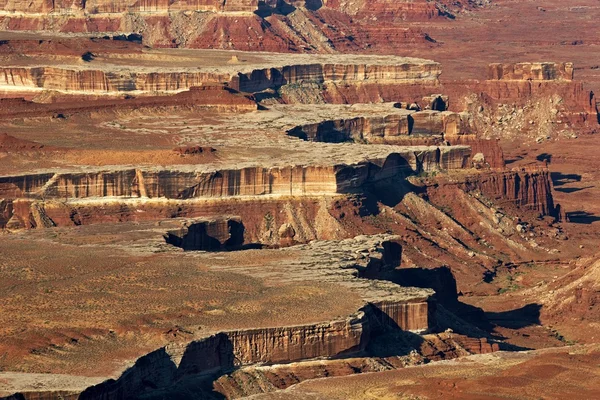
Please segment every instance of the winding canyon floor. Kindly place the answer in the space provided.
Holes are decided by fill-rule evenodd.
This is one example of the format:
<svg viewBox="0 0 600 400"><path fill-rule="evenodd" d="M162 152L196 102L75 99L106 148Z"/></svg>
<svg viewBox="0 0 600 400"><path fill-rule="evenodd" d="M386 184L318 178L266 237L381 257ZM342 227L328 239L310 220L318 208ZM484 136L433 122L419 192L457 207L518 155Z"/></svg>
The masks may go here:
<svg viewBox="0 0 600 400"><path fill-rule="evenodd" d="M244 38L231 37L211 50L151 48L139 42L99 37L100 33L0 31L0 38L0 222L0 399L117 399L140 398L365 399L600 398L600 260L600 171L597 106L592 92L600 90L596 23L600 8L595 0L578 2L497 0L480 7L465 7L452 18L442 16L417 21L392 18L392 27L425 31L432 40L405 43L383 40L374 46L337 48L325 41L299 55L291 37L286 48L264 46L237 51ZM574 79L506 78L494 83L486 73L488 63L542 62L574 62ZM328 6L308 11L299 4L297 10L323 18L322 30L329 33L336 21ZM86 72L79 75L55 71L51 68ZM298 18L298 12L268 18ZM224 21L242 15L223 13Z"/></svg>

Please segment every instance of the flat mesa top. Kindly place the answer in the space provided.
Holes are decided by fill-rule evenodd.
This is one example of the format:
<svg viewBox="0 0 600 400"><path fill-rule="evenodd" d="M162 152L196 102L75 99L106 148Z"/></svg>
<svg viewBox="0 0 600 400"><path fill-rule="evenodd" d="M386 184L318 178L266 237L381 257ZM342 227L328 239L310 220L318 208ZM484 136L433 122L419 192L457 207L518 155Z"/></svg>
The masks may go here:
<svg viewBox="0 0 600 400"><path fill-rule="evenodd" d="M68 69L119 70L131 70L135 72L147 72L158 71L162 72L177 71L182 71L216 73L227 73L250 72L255 69L283 67L289 65L326 64L353 65L380 65L384 66L403 65L425 66L438 67L439 63L430 60L410 57L338 54L302 54L272 53L264 52L258 53L238 51L202 49L151 49L143 48L138 52L119 53L110 51L97 53L92 61L84 61L79 57L65 57L52 54L39 54L29 57L5 57L4 67L12 66L29 67L54 66ZM4 40L5 34L0 33L0 40Z"/></svg>
<svg viewBox="0 0 600 400"><path fill-rule="evenodd" d="M178 220L81 226L77 228L61 228L10 235L0 242L7 278L0 283L0 298L4 305L0 320L4 339L0 348L8 356L0 360L0 367L19 371L44 372L97 376L120 373L125 362L168 343L192 341L222 330L257 328L317 323L346 317L354 313L376 294L384 300L392 298L408 301L420 301L433 293L429 289L405 288L386 282L357 279L351 268L360 252L388 239L385 235L316 243L280 249L225 252L184 252L165 243L162 234L177 225ZM66 345L66 353L48 353L42 366L36 352L45 337L62 344L66 338L74 338L78 345ZM34 267L28 262L41 257L45 260ZM182 331L176 335L169 334L173 329Z"/></svg>
<svg viewBox="0 0 600 400"><path fill-rule="evenodd" d="M286 131L302 124L317 123L332 119L393 115L404 116L411 112L394 107L392 103L363 105L272 105L266 110L243 113L185 110L147 113L112 113L89 116L75 114L66 119L30 118L24 121L0 121L0 131L9 134L15 142L28 140L44 147L35 151L7 148L0 163L0 177L42 172L94 171L127 169L133 166L146 170L171 169L181 171L206 171L261 166L266 168L296 165L330 166L356 163L367 160L384 159L391 153L416 153L434 151L438 146L405 146L381 144L340 143L336 144L304 141L287 135ZM216 152L182 156L173 151L174 147L191 145L214 147ZM464 146L443 146L441 151L455 151L468 148ZM2 149L2 137L0 137L0 152Z"/></svg>

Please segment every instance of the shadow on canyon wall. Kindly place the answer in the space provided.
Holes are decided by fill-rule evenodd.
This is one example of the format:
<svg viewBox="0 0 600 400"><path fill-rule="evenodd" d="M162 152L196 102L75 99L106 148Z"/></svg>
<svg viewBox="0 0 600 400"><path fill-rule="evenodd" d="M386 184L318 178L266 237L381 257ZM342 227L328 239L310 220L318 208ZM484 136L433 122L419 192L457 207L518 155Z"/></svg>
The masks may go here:
<svg viewBox="0 0 600 400"><path fill-rule="evenodd" d="M446 265L435 268L400 268L393 271L388 277L390 281L405 286L410 286L433 289L436 293L434 297L438 305L436 312L436 331L440 332L449 329L471 337L501 340L507 339L496 332L496 327L503 327L513 329L519 329L529 326L541 324L540 317L541 305L534 303L529 304L517 309L501 312L487 312L482 309L460 301L457 291L457 282L451 270ZM529 350L527 348L504 343L500 343L500 349L510 351Z"/></svg>

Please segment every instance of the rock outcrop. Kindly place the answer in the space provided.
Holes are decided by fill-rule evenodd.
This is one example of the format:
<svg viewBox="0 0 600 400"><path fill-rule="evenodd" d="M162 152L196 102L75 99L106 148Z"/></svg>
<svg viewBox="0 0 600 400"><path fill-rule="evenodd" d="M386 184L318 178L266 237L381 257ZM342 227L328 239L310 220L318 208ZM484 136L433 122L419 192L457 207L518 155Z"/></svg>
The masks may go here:
<svg viewBox="0 0 600 400"><path fill-rule="evenodd" d="M0 85L23 90L36 90L40 89L88 93L109 93L132 92L148 93L165 92L178 92L205 85L212 86L226 84L234 90L251 93L304 82L355 85L366 83L405 85L418 84L428 84L435 85L441 72L440 64L429 60L395 57L386 57L370 58L358 56L353 60L343 56L321 57L308 58L302 55L297 55L291 60L298 59L296 64L283 63L281 58L273 57L272 67L262 67L270 63L267 61L226 65L216 64L198 68L170 68L166 71L158 70L139 69L134 66L112 65L109 59L107 64L95 69L91 66L69 65L63 67L51 66L4 66L0 68Z"/></svg>
<svg viewBox="0 0 600 400"><path fill-rule="evenodd" d="M290 265L288 279L295 279L295 275L304 269L309 268L321 272L308 277L354 287L365 302L365 307L349 317L328 322L285 327L224 331L184 345L170 345L154 351L142 357L117 380L110 380L87 389L80 395L79 399L118 399L155 391L173 391L181 381L223 374L243 366L255 364L277 364L319 358L327 358L357 354L363 351L369 343L371 331L383 327L406 330L426 330L433 324L431 311L429 307L432 290L401 287L390 282L359 278L355 274L356 270L364 270L371 264L378 264L377 269L382 273L398 265L401 250L392 236L383 236L352 238L336 248L334 243L319 242L306 245L300 249L308 251L311 257L316 257L325 250L330 256L320 264L315 264L310 260L302 261L297 265ZM348 255L349 247L360 251L360 256L353 261ZM346 259L339 258L346 253Z"/></svg>
<svg viewBox="0 0 600 400"><path fill-rule="evenodd" d="M75 199L94 197L137 197L174 199L215 198L238 196L280 195L293 196L350 193L360 188L365 184L392 177L404 177L414 172L462 168L469 153L468 147L408 147L401 153L393 153L385 158L345 165L320 166L254 167L214 170L200 168L191 170L158 170L126 169L113 171L50 173L0 177L0 196L7 198Z"/></svg>
<svg viewBox="0 0 600 400"><path fill-rule="evenodd" d="M199 250L210 251L227 250L241 248L244 243L244 226L240 218L220 218L213 220L198 220L186 221L181 228L166 232L164 236L166 242L177 247L187 250Z"/></svg>
<svg viewBox="0 0 600 400"><path fill-rule="evenodd" d="M369 334L364 313L360 312L353 316L326 323L310 325L222 332L186 345L174 345L159 349L142 357L116 380L110 380L87 389L80 394L79 400L88 400L101 399L106 400L129 398L158 390L166 391L174 389L179 381L193 377L197 379L212 374L225 372L239 366L260 363L274 364L306 359L356 353L362 350L368 341Z"/></svg>
<svg viewBox="0 0 600 400"><path fill-rule="evenodd" d="M31 89L35 88L73 92L129 92L137 91L146 92L175 92L189 89L195 86L201 86L205 84L215 84L228 81L229 77L224 74L199 72L138 72L131 70L119 70L112 72L90 69L73 69L46 66L42 67L1 67L0 72L0 85L4 85L18 88Z"/></svg>
<svg viewBox="0 0 600 400"><path fill-rule="evenodd" d="M548 80L569 81L573 80L574 67L572 63L562 63L545 62L541 63L504 63L506 64L498 63L490 64L488 68L488 80L532 80L536 81L541 80L547 81Z"/></svg>
<svg viewBox="0 0 600 400"><path fill-rule="evenodd" d="M401 181L415 172L460 169L466 165L470 152L469 147L406 147L402 153L392 153L388 157L349 165L318 166L252 167L237 169L209 170L200 169L186 170L156 170L128 169L112 171L101 170L96 172L48 173L0 177L0 198L4 199L0 220L3 227L11 226L23 228L92 223L112 220L147 219L161 215L165 217L171 216L192 217L209 214L218 215L217 208L225 205L214 201L221 200L250 200L263 205L274 197L282 199L289 196L303 197L326 196L361 193L366 185L390 179ZM229 206L232 215L239 215L240 208L244 210L244 216L250 210L245 203L235 202ZM152 212L140 216L134 212L140 207ZM96 206L104 207L98 216L93 211ZM137 200L144 200L143 204L136 204ZM48 216L52 224L41 216ZM147 200L156 201L156 208L152 203ZM105 204L108 199L112 205Z"/></svg>
<svg viewBox="0 0 600 400"><path fill-rule="evenodd" d="M377 357L365 358L350 358L334 360L316 360L290 364L267 366L252 366L239 369L229 374L224 375L214 382L215 390L229 399L235 399L284 389L309 379L339 377L367 373L374 373L423 364L429 360L434 361L464 356L472 354L484 354L499 350L498 343L489 343L485 338L477 339L451 333L425 335L421 337L423 341L419 349L410 355L381 358ZM402 342L410 338L399 337L397 341Z"/></svg>
<svg viewBox="0 0 600 400"><path fill-rule="evenodd" d="M546 169L536 168L534 169L518 169L511 171L482 174L473 179L467 179L462 185L466 191L479 191L485 196L492 199L527 210L559 219L561 218L560 210L554 203L552 192L552 182L550 178L550 172Z"/></svg>
<svg viewBox="0 0 600 400"><path fill-rule="evenodd" d="M178 1L156 0L121 0L113 2L102 0L65 2L61 1L37 0L28 3L20 0L3 0L0 4L0 27L7 30L23 30L86 33L93 32L102 33L141 34L145 45L156 47L218 48L237 50L284 52L297 52L301 51L331 53L337 51L357 51L376 45L386 46L408 43L429 43L434 40L418 28L410 28L396 22L410 20L421 21L450 16L446 8L435 2L424 0L388 3L384 1L366 2L299 0L275 1L239 0L220 2L213 0L184 0ZM341 19L345 26L343 30L336 26ZM374 14L381 22L374 24Z"/></svg>
<svg viewBox="0 0 600 400"><path fill-rule="evenodd" d="M406 62L386 65L377 63L369 64L358 62L354 64L323 64L293 65L274 68L254 70L248 73L241 73L236 77L232 78L230 85L234 89L246 92L256 92L271 88L303 82L312 82L320 84L338 84L342 83L355 85L361 83L400 84L409 84L422 83L436 84L441 71L440 64L433 62Z"/></svg>
<svg viewBox="0 0 600 400"><path fill-rule="evenodd" d="M454 137L468 133L468 118L457 113L442 111L425 110L413 112L409 111L403 114L394 114L378 117L359 117L343 120L329 120L318 123L299 126L287 131L288 135L311 141L334 143L344 142L402 144L424 145L439 144L446 138Z"/></svg>
<svg viewBox="0 0 600 400"><path fill-rule="evenodd" d="M133 12L140 13L164 13L179 11L234 12L244 11L253 12L257 10L258 4L257 0L235 0L224 3L212 0L190 0L171 2L164 0L127 0L111 1L101 0L83 1L79 0L71 1L60 1L38 0L29 3L17 0L4 0L0 7L4 12L17 13L46 13L78 15L89 15Z"/></svg>

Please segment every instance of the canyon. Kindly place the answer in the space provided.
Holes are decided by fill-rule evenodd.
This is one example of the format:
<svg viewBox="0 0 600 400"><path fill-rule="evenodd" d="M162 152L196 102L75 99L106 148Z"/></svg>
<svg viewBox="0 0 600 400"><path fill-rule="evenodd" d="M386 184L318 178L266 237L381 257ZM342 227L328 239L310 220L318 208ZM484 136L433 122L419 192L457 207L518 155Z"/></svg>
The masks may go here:
<svg viewBox="0 0 600 400"><path fill-rule="evenodd" d="M0 399L201 399L388 398L599 397L597 377L599 302L599 165L597 155L599 68L593 61L600 38L592 22L600 10L591 0L576 6L555 0L377 1L90 1L0 0L0 369Z"/></svg>

